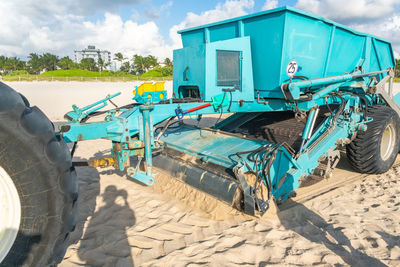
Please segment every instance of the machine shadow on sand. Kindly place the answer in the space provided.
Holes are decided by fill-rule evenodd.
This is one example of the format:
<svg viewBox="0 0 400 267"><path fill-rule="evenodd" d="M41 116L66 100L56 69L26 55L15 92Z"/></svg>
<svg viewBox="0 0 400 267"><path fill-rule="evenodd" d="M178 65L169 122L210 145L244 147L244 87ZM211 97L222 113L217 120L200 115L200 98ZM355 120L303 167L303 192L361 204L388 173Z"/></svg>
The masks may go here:
<svg viewBox="0 0 400 267"><path fill-rule="evenodd" d="M127 202L127 193L124 189L118 190L114 185L108 185L101 196L105 204L96 211L96 202L89 203L83 198L80 203L87 206L91 211L84 219L80 218L81 226L78 222L78 234L73 236L78 237L75 243L80 239L80 245L78 249L78 255L80 259L90 266L111 265L116 264L118 260L123 260L124 266L134 266L133 258L129 249L130 248L126 229L135 225L135 216L133 211ZM339 256L345 263L350 265L379 266L387 266L380 261L354 248L353 247L348 237L343 233L341 228L336 228L331 224L327 222L318 214L299 203L291 201L289 207L285 207L278 213L278 217L281 223L286 229L297 233L301 236L314 243L323 245L333 253ZM83 172L90 172L93 181L85 183L81 179L81 190L96 190L96 196L100 196L100 174L118 174L119 171L107 169L101 170L91 167L86 167L82 168L78 168L78 175ZM344 156L338 166L338 170L339 168L350 172L351 168ZM103 234L99 226L104 227L111 227L114 234L110 237ZM102 151L95 154L90 160L107 156L109 151ZM384 233L379 233L384 237L391 240L398 238ZM90 220L85 232L83 234L83 224L89 219ZM74 158L77 160L83 160L79 158ZM97 172L94 176L92 172Z"/></svg>
<svg viewBox="0 0 400 267"><path fill-rule="evenodd" d="M279 211L277 214L281 223L287 230L291 230L295 232L311 242L323 245L333 253L342 258L345 263L351 266L388 266L378 260L354 248L349 239L342 231L343 228L339 227L336 228L331 224L326 221L319 215L302 204L300 203L293 202L288 209Z"/></svg>

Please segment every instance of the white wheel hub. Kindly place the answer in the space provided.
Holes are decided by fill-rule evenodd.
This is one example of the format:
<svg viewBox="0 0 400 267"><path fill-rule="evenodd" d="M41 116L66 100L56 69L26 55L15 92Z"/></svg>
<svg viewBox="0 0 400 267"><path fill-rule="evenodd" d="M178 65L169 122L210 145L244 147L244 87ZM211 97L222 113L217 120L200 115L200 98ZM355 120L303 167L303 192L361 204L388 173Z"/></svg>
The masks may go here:
<svg viewBox="0 0 400 267"><path fill-rule="evenodd" d="M9 252L15 240L18 233L20 224L21 216L21 205L19 197L17 190L13 181L6 171L0 166L0 210L2 219L0 221L0 264Z"/></svg>
<svg viewBox="0 0 400 267"><path fill-rule="evenodd" d="M395 144L396 138L396 130L395 130L393 125L392 124L388 124L384 131L382 135L380 150L380 152L382 160L386 160L392 155Z"/></svg>

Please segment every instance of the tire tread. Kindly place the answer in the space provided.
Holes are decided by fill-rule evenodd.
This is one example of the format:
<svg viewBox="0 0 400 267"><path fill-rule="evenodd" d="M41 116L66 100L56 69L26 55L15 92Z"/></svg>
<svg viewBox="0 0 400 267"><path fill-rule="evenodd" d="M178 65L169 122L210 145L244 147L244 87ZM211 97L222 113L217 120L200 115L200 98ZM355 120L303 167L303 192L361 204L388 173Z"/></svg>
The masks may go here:
<svg viewBox="0 0 400 267"><path fill-rule="evenodd" d="M367 124L367 130L364 132L359 132L354 140L346 146L347 157L351 165L358 171L362 173L377 174L386 172L392 165L395 159L400 146L399 133L400 119L396 112L388 106L378 105L370 106L368 110L368 116L373 118L373 121ZM380 157L380 147L381 133L385 130L386 126L392 119L396 129L396 138L394 154L384 162Z"/></svg>
<svg viewBox="0 0 400 267"><path fill-rule="evenodd" d="M0 82L0 124L5 127L15 127L21 130L21 134L30 136L31 141L44 154L43 161L56 171L57 174L51 184L57 185L51 189L55 195L62 195L62 200L59 204L60 211L57 211L59 215L59 220L61 224L60 230L55 238L50 238L51 242L48 246L46 253L38 257L47 257L47 259L40 259L40 265L51 265L58 264L63 258L66 250L69 244L69 233L74 230L77 219L77 200L78 192L76 172L72 166L68 147L63 139L57 137L52 123L40 109L36 107L30 107L27 99L5 84ZM38 264L32 255L25 257L23 262L17 264L30 266ZM8 255L0 265L8 265Z"/></svg>

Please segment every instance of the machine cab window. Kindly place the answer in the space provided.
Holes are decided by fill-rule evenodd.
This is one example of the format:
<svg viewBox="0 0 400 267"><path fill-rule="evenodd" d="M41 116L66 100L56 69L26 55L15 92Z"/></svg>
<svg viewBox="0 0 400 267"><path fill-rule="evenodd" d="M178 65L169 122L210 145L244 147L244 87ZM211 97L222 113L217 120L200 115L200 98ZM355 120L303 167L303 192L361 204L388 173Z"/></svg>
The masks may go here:
<svg viewBox="0 0 400 267"><path fill-rule="evenodd" d="M216 50L217 62L217 86L225 86L235 88L241 91L241 53L242 52L238 51Z"/></svg>

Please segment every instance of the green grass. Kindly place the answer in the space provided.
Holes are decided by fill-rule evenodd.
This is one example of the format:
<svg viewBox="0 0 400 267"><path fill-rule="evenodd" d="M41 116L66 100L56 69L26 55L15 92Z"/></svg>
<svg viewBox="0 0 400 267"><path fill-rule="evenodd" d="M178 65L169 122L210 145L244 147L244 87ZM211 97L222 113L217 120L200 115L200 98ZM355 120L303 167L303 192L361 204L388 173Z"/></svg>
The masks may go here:
<svg viewBox="0 0 400 267"><path fill-rule="evenodd" d="M94 77L99 76L99 73L97 72L93 72L86 70L76 69L72 69L74 70L58 70L45 72L41 74L40 75L40 76L45 77Z"/></svg>
<svg viewBox="0 0 400 267"><path fill-rule="evenodd" d="M18 72L13 72L7 75L2 76L3 81L97 81L110 82L131 81L144 80L142 81L155 80L172 80L172 76L162 77L156 73L145 75L139 76L119 71L111 71L93 72L85 70L77 69L71 70L62 70L50 71L43 73L39 75L31 75L26 72L22 71Z"/></svg>
<svg viewBox="0 0 400 267"><path fill-rule="evenodd" d="M163 72L165 68L157 68L150 71L141 75L135 75L119 71L111 71L93 72L81 69L63 70L50 71L43 73L39 75L31 75L24 71L14 71L6 75L2 76L3 81L98 81L109 82L132 81L146 81L153 80L160 81L167 80L172 80L172 75L167 76L163 76ZM400 83L400 77L395 77L394 82Z"/></svg>
<svg viewBox="0 0 400 267"><path fill-rule="evenodd" d="M127 77L111 77L113 76L105 77L55 77L35 75L29 75L25 76L3 76L1 80L8 81L61 81L66 82L73 81L92 82L96 81L101 82L120 82L141 81L167 81L172 80L172 76L166 77L143 77L139 76Z"/></svg>
<svg viewBox="0 0 400 267"><path fill-rule="evenodd" d="M115 71L107 71L107 70L100 72L94 72L86 70L78 69L74 69L70 70L61 70L49 71L41 74L40 76L53 77L135 77L137 76L131 74L119 71L113 72Z"/></svg>
<svg viewBox="0 0 400 267"><path fill-rule="evenodd" d="M151 70L143 74L142 73L142 77L162 77L171 76L172 74L172 67L160 67Z"/></svg>
<svg viewBox="0 0 400 267"><path fill-rule="evenodd" d="M141 75L141 77L163 77L163 74L160 72L156 70L152 70L148 71L148 72Z"/></svg>
<svg viewBox="0 0 400 267"><path fill-rule="evenodd" d="M15 76L21 76L28 75L30 74L26 71L24 70L21 70L17 71L12 71L8 74L6 75Z"/></svg>

